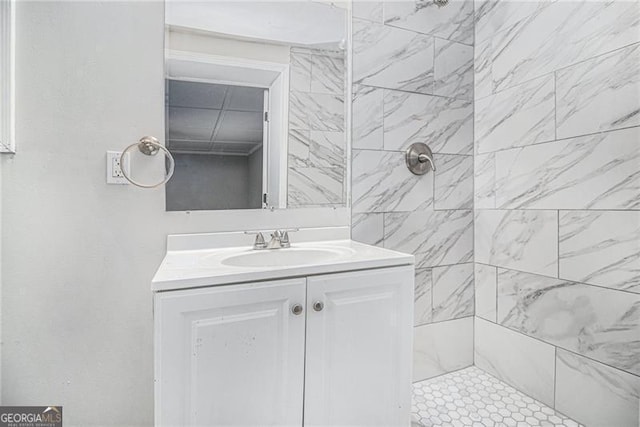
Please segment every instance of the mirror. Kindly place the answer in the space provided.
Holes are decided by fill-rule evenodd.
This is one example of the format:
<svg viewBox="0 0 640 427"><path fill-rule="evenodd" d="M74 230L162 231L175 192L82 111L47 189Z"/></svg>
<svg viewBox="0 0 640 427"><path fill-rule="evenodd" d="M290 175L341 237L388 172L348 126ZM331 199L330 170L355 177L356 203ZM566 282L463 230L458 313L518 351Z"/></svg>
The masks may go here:
<svg viewBox="0 0 640 427"><path fill-rule="evenodd" d="M348 82L347 10L343 5L326 2L301 0L297 1L220 1L212 2L168 1L165 7L165 142L176 161L174 177L166 184L166 207L167 211L324 207L345 207L347 196L347 143L349 88Z"/></svg>
<svg viewBox="0 0 640 427"><path fill-rule="evenodd" d="M15 121L15 1L13 0L0 1L0 153L15 153L15 148L14 121Z"/></svg>

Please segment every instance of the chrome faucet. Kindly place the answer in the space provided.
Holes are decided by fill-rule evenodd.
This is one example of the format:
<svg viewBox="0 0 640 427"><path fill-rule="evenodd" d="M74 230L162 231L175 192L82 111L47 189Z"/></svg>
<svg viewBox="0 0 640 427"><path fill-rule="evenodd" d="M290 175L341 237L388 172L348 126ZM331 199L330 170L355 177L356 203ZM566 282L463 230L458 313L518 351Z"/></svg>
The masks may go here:
<svg viewBox="0 0 640 427"><path fill-rule="evenodd" d="M283 236L281 231L279 230L275 230L271 235L271 239L267 245L267 249L278 249L283 248L282 242L282 238Z"/></svg>
<svg viewBox="0 0 640 427"><path fill-rule="evenodd" d="M297 228L295 229L275 230L271 235L270 242L266 243L263 233L258 231L245 231L245 234L255 234L256 236L253 247L254 250L269 249L275 249L288 248L290 247L289 232L299 231Z"/></svg>

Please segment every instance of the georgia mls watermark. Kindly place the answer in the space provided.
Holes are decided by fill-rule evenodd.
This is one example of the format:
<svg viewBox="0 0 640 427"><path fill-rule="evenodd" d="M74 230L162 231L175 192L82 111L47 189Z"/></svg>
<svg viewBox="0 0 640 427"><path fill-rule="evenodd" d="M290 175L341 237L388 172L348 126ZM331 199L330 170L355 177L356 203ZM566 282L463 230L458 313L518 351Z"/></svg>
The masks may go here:
<svg viewBox="0 0 640 427"><path fill-rule="evenodd" d="M62 406L0 406L0 427L62 427Z"/></svg>

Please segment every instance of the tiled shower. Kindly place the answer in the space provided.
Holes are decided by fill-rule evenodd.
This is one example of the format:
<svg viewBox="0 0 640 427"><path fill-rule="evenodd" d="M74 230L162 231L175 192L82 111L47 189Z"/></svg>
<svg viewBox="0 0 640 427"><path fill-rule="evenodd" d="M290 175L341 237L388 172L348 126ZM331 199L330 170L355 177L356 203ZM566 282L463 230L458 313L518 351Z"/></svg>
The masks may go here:
<svg viewBox="0 0 640 427"><path fill-rule="evenodd" d="M416 260L414 351L414 381L421 382L474 365L479 369L541 403L587 426L639 426L640 408L640 3L633 1L449 1L445 7L427 1L355 2L353 8L353 83L352 200L354 239L415 254ZM435 153L436 172L414 177L404 166L404 150L414 142L426 142Z"/></svg>

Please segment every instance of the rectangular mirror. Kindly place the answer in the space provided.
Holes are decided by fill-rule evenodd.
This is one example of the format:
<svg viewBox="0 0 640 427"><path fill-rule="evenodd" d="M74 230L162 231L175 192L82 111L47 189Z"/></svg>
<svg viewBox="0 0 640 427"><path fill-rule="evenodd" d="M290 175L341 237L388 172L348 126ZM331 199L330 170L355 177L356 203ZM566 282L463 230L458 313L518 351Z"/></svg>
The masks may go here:
<svg viewBox="0 0 640 427"><path fill-rule="evenodd" d="M15 0L2 0L0 3L0 153L15 153L15 147L14 122L15 120L15 12Z"/></svg>
<svg viewBox="0 0 640 427"><path fill-rule="evenodd" d="M166 210L171 211L321 207L339 207L347 205L347 142L349 89L348 80L348 16L346 7L333 3L300 0L296 1L222 1L210 2L168 1L165 7L165 144L176 160L174 177L166 184Z"/></svg>

